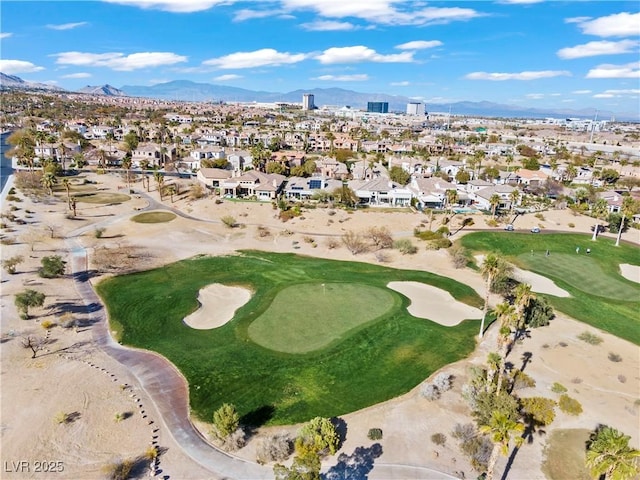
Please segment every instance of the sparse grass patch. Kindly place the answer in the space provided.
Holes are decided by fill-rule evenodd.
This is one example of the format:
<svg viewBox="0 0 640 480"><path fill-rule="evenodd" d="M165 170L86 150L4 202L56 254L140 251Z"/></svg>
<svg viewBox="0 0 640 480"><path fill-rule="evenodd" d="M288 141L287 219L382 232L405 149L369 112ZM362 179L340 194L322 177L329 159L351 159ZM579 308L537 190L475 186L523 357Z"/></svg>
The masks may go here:
<svg viewBox="0 0 640 480"><path fill-rule="evenodd" d="M562 394L559 399L558 404L560 410L570 415L576 416L582 413L583 409L579 401L565 394Z"/></svg>
<svg viewBox="0 0 640 480"><path fill-rule="evenodd" d="M553 382L555 383L551 386L551 391L555 393L563 393L567 392L567 388L565 387L561 384L557 382Z"/></svg>
<svg viewBox="0 0 640 480"><path fill-rule="evenodd" d="M107 192L94 192L90 193L86 193L76 194L72 196L77 202L93 204L117 204L125 202L130 200L131 198L129 195L117 193Z"/></svg>
<svg viewBox="0 0 640 480"><path fill-rule="evenodd" d="M431 435L431 441L435 444L439 446L441 446L445 445L447 437L444 434L440 433L436 433Z"/></svg>
<svg viewBox="0 0 640 480"><path fill-rule="evenodd" d="M544 459L542 465L542 471L549 480L593 480L585 466L585 446L590 434L589 430L585 429L556 429L547 437L547 441L544 449Z"/></svg>
<svg viewBox="0 0 640 480"><path fill-rule="evenodd" d="M382 429L378 428L370 428L367 435L368 439L373 440L381 440L383 437L383 433Z"/></svg>
<svg viewBox="0 0 640 480"><path fill-rule="evenodd" d="M622 357L618 354L614 352L609 352L608 357L609 360L613 362L617 363L622 361Z"/></svg>
<svg viewBox="0 0 640 480"><path fill-rule="evenodd" d="M580 334L577 338L589 344L594 345L598 345L603 342L603 338L599 336L587 331L585 331Z"/></svg>

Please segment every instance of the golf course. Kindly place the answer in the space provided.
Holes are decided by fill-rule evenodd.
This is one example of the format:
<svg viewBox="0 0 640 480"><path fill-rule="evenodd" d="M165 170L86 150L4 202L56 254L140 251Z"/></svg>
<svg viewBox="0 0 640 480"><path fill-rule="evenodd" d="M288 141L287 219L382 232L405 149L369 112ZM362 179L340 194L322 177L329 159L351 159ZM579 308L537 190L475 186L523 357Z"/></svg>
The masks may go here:
<svg viewBox="0 0 640 480"><path fill-rule="evenodd" d="M191 409L197 417L210 421L212 412L225 402L233 403L243 417L241 422L252 425L298 423L317 416L338 416L393 398L410 390L439 368L467 356L474 348L479 323L468 319L451 328L407 313L409 299L386 286L390 282L420 282L448 291L456 300L481 309L483 301L473 289L454 280L423 271L399 270L366 263L337 261L289 254L243 251L236 255L195 257L152 270L110 278L96 286L108 309L111 329L123 344L156 351L168 358L185 376L189 383ZM217 328L198 330L185 325L184 319L199 308L198 291L213 283L246 288L252 292L250 300L236 311L232 320Z"/></svg>
<svg viewBox="0 0 640 480"><path fill-rule="evenodd" d="M640 265L640 248L623 243L616 247L614 240L600 237L594 243L589 235L565 234L553 234L533 235L529 233L475 232L460 238L461 244L474 253L497 252L515 266L537 273L551 279L561 288L570 293L570 297L558 297L551 295L544 295L554 308L576 319L640 345L640 284L628 280L620 274L620 264Z"/></svg>

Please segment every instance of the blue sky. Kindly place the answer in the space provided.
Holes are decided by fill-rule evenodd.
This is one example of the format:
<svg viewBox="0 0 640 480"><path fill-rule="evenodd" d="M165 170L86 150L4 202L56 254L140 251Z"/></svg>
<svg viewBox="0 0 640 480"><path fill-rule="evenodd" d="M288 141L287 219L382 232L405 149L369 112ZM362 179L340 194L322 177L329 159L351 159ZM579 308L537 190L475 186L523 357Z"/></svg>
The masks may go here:
<svg viewBox="0 0 640 480"><path fill-rule="evenodd" d="M640 9L637 1L556 1L518 0L429 2L394 0L187 0L21 1L3 0L0 5L0 71L31 81L50 82L70 90L89 85L146 85L181 79L275 92L301 89L338 87L364 92L403 95L427 102L488 101L532 107L595 108L617 112L638 112L640 108Z"/></svg>

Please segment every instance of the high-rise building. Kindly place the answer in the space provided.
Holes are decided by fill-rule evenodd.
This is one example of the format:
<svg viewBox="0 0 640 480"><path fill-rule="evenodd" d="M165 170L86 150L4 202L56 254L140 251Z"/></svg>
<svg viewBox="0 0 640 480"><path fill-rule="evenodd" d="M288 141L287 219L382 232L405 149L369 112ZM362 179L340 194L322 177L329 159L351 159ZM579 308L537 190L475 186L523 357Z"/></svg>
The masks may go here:
<svg viewBox="0 0 640 480"><path fill-rule="evenodd" d="M305 110L313 110L316 108L314 102L314 95L312 94L303 94L302 109Z"/></svg>
<svg viewBox="0 0 640 480"><path fill-rule="evenodd" d="M424 105L420 102L411 102L407 104L406 114L409 115L417 116L421 115L425 115L425 110Z"/></svg>
<svg viewBox="0 0 640 480"><path fill-rule="evenodd" d="M388 102L368 102L367 105L367 112L372 113L388 113Z"/></svg>

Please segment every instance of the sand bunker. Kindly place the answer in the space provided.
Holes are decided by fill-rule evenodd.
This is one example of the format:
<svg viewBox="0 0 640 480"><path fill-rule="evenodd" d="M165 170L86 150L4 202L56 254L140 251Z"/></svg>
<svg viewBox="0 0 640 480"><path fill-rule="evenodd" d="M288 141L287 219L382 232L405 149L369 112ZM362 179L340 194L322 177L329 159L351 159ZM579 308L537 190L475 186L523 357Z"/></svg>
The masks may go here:
<svg viewBox="0 0 640 480"><path fill-rule="evenodd" d="M640 266L633 265L629 264L620 264L619 267L620 267L621 275L625 278L631 281L635 282L640 283Z"/></svg>
<svg viewBox="0 0 640 480"><path fill-rule="evenodd" d="M246 304L251 299L251 291L247 289L239 287L232 287L220 284L211 284L199 291L198 300L200 304L200 308L185 318L183 323L195 329L211 329L219 327L223 325L232 319L236 310Z"/></svg>
<svg viewBox="0 0 640 480"><path fill-rule="evenodd" d="M570 297L570 294L565 290L559 287L551 280L543 276L530 271L524 270L513 266L513 273L512 277L519 282L531 285L531 290L536 293L550 294L559 297ZM484 255L478 255L474 257L479 266L484 262Z"/></svg>
<svg viewBox="0 0 640 480"><path fill-rule="evenodd" d="M448 292L430 285L418 282L406 281L408 282L390 282L387 286L391 289L396 291L404 295L410 299L411 303L408 308L409 313L415 317L428 319L446 326L454 326L466 319L481 319L483 314L482 310L475 308L458 301Z"/></svg>

